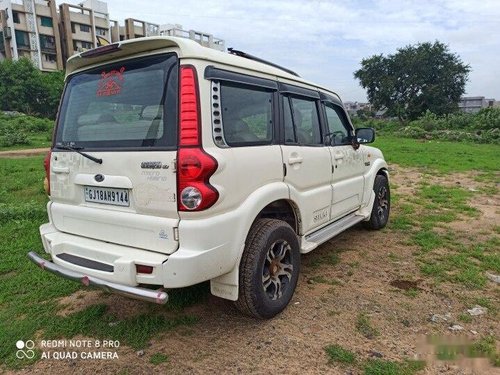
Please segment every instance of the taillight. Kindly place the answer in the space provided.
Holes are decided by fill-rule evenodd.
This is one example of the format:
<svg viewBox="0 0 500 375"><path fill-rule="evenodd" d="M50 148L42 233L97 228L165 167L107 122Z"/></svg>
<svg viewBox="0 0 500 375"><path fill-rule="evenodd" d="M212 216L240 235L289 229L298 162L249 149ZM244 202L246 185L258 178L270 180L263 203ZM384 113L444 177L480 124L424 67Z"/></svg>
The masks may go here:
<svg viewBox="0 0 500 375"><path fill-rule="evenodd" d="M201 143L201 125L198 87L195 67L188 65L180 67L179 136L179 149L177 159L178 210L183 211L198 211L211 207L217 200L219 195L216 189L209 184L209 179L217 169L217 161L203 150Z"/></svg>
<svg viewBox="0 0 500 375"><path fill-rule="evenodd" d="M46 155L44 161L45 176L44 183L44 189L47 194L50 195L50 166L51 152L49 149L49 151Z"/></svg>

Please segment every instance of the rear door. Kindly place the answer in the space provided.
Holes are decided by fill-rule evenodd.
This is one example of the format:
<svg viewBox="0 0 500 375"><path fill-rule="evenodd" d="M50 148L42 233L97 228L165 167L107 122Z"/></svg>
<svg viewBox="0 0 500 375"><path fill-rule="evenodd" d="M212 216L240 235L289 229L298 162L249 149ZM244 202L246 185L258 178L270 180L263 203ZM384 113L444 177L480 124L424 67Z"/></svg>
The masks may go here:
<svg viewBox="0 0 500 375"><path fill-rule="evenodd" d="M178 62L176 54L168 53L125 60L97 67L69 76L62 102L51 158L51 200L50 213L52 222L58 230L69 233L114 243L166 253L173 253L179 247L174 232L178 225L175 162L177 151ZM88 154L102 161L91 160L80 153Z"/></svg>
<svg viewBox="0 0 500 375"><path fill-rule="evenodd" d="M319 97L317 92L283 85L285 91L282 97L284 137L284 144L282 145L283 161L286 171L284 180L290 188L290 196L293 201L298 202L301 209L302 223L302 230L304 234L330 221L330 209L332 196L331 185L331 160L329 150L323 144L319 118Z"/></svg>

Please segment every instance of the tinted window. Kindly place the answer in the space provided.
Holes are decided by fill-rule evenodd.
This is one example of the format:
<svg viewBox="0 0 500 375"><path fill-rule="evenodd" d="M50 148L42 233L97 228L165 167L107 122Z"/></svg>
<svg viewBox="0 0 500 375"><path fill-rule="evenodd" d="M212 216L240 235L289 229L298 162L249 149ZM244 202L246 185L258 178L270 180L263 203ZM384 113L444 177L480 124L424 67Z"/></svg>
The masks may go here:
<svg viewBox="0 0 500 375"><path fill-rule="evenodd" d="M326 114L328 126L328 130L327 139L331 145L341 145L350 144L350 134L348 130L350 127L348 124L342 109L332 103L326 102L325 104L324 102Z"/></svg>
<svg viewBox="0 0 500 375"><path fill-rule="evenodd" d="M291 97L290 99L296 140L299 144L310 145L322 144L321 134L316 103L316 101L312 99L306 99ZM287 126L285 117L285 130ZM286 117L286 110L285 115Z"/></svg>
<svg viewBox="0 0 500 375"><path fill-rule="evenodd" d="M77 74L71 77L65 89L56 137L56 145L69 143L87 148L140 147L158 146L165 147L176 145L177 103L177 58L170 54L132 60L104 66Z"/></svg>
<svg viewBox="0 0 500 375"><path fill-rule="evenodd" d="M273 92L257 88L221 83L221 113L223 126L224 136L226 143L231 146L237 145L266 144L271 144L273 133L272 100Z"/></svg>

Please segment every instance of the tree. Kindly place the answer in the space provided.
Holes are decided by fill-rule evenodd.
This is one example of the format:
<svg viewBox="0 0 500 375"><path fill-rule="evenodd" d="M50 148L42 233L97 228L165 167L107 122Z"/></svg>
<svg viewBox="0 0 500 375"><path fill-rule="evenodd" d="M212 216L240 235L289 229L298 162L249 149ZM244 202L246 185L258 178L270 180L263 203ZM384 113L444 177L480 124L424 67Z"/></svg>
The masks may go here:
<svg viewBox="0 0 500 375"><path fill-rule="evenodd" d="M45 73L35 68L30 60L22 57L19 61L4 60L0 62L0 109L4 110L17 111L32 115L39 115L44 117L55 118L64 83L64 72Z"/></svg>
<svg viewBox="0 0 500 375"><path fill-rule="evenodd" d="M450 52L447 45L437 41L433 43L427 42L398 49L396 53L386 57L381 54L372 56L361 61L361 68L354 73L354 77L360 81L360 85L367 90L368 99L373 106L378 109L387 108L389 115L397 116L401 122L415 119L428 110L439 115L450 113L458 110L458 102L465 91L465 87L471 67L463 63L458 55Z"/></svg>

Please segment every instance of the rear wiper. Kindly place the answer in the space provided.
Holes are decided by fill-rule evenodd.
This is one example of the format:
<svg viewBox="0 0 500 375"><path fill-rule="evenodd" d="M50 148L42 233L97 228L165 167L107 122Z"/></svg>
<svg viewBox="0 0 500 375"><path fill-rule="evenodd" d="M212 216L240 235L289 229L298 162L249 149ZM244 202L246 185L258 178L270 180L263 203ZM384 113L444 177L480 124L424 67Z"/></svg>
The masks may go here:
<svg viewBox="0 0 500 375"><path fill-rule="evenodd" d="M59 144L55 146L57 147L56 148L73 151L78 153L83 156L99 164L102 164L103 160L101 158L97 158L90 155L81 151L81 150L85 148L81 147L80 147L68 145L63 145Z"/></svg>

